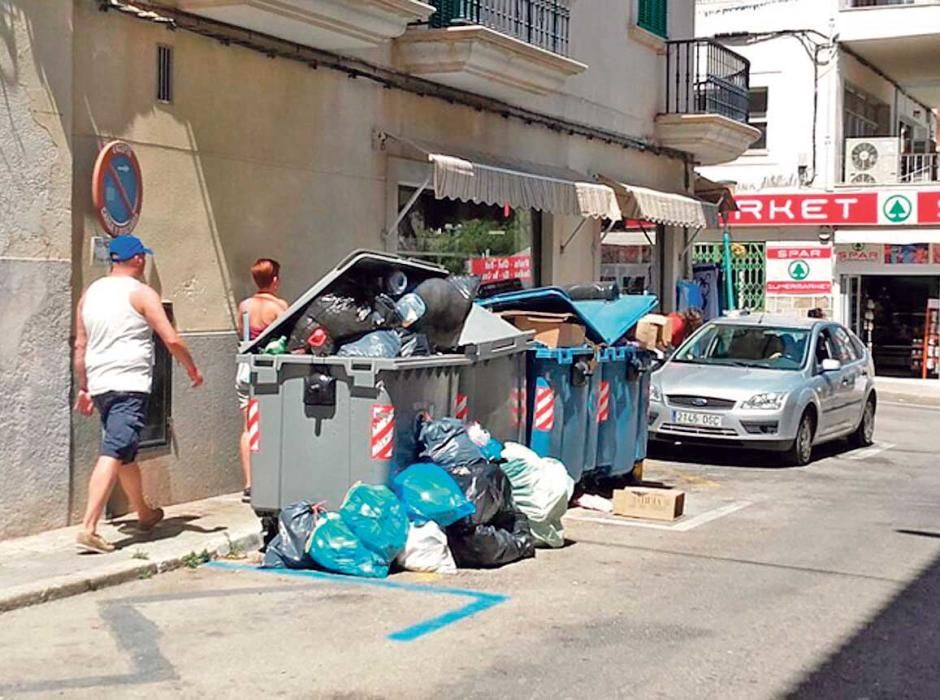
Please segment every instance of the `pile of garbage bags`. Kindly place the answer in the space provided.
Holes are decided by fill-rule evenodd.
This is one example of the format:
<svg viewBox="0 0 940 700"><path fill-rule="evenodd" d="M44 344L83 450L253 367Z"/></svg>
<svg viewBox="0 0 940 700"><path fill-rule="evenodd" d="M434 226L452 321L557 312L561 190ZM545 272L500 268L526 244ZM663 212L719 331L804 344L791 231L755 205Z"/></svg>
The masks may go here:
<svg viewBox="0 0 940 700"><path fill-rule="evenodd" d="M396 279L380 284L349 280L338 283L309 303L288 333L269 342L261 351L267 354L310 354L318 356L336 355L345 357L386 358L424 356L456 349L464 323L470 311L479 286L479 278L466 276L426 279L409 290L409 282L403 272L390 275Z"/></svg>
<svg viewBox="0 0 940 700"><path fill-rule="evenodd" d="M337 512L328 512L308 502L295 504L280 512L277 535L268 545L262 566L277 568L315 568L336 573L364 577L385 577L394 566L409 571L451 573L458 568L494 568L535 556L535 548L564 546L562 519L575 486L561 462L541 458L524 446L511 443L500 445L479 425L468 426L454 418L437 420L425 419L418 424L418 461L397 473L389 487L357 484L350 489Z"/></svg>

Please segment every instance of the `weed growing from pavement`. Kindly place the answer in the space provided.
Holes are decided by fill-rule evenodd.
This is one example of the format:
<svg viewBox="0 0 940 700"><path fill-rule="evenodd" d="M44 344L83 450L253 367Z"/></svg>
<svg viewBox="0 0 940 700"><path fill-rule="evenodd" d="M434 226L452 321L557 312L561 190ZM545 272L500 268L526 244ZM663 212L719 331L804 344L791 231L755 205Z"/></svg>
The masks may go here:
<svg viewBox="0 0 940 700"><path fill-rule="evenodd" d="M138 576L139 579L145 580L149 579L153 577L155 573L152 568L146 568L139 573Z"/></svg>
<svg viewBox="0 0 940 700"><path fill-rule="evenodd" d="M145 560L149 560L149 554L141 550L135 550L132 555L132 559Z"/></svg>
<svg viewBox="0 0 940 700"><path fill-rule="evenodd" d="M205 549L200 553L191 552L183 557L181 561L187 567L193 569L211 560L211 554Z"/></svg>
<svg viewBox="0 0 940 700"><path fill-rule="evenodd" d="M228 542L228 550L224 557L227 559L236 559L238 560L246 558L246 552L243 546L239 543L233 542L226 532L225 536Z"/></svg>

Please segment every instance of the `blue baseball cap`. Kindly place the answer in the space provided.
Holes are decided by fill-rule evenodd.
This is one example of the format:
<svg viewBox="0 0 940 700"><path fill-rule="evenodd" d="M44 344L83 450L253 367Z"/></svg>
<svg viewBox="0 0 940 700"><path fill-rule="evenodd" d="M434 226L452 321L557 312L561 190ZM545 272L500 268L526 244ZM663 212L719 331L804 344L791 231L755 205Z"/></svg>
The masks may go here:
<svg viewBox="0 0 940 700"><path fill-rule="evenodd" d="M141 240L135 236L128 234L113 237L109 245L109 255L112 262L125 262L133 258L138 255L152 255L153 251L145 246Z"/></svg>

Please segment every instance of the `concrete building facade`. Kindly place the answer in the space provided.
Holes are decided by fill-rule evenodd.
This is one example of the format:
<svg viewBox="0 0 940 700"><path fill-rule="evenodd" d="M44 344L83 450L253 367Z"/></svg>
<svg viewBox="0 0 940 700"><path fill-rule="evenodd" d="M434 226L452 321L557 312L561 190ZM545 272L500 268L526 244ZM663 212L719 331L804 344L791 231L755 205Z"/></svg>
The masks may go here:
<svg viewBox="0 0 940 700"><path fill-rule="evenodd" d="M402 0L343 0L119 2L115 0L1 0L0 5L0 111L0 285L4 339L0 344L2 434L0 459L9 484L0 496L0 538L75 523L83 506L87 478L97 450L98 423L69 413L73 388L69 352L75 304L89 284L108 270L93 253L106 239L92 207L89 183L101 146L115 139L131 144L141 165L145 193L137 233L155 252L147 280L162 294L207 380L204 388L192 392L182 371L164 371L153 439L141 456L147 491L160 503L180 502L240 489L237 447L241 421L233 390L236 304L252 291L247 268L260 255L282 261L283 295L292 300L353 249L368 248L420 255L395 226L402 205L431 174L426 149L537 178L607 177L692 202L694 165L735 158L756 135L745 123L701 108L667 109L666 53L675 41L693 38L694 14L690 3L605 0L520 3L536 14L509 24L493 13L499 2L483 2L483 15L459 16L461 3ZM603 220L514 206L527 232L515 252L529 254L536 282L564 283L598 278ZM670 307L675 279L685 274L689 227L661 224L657 260L665 309ZM434 211L432 188L427 188L425 221L457 214ZM125 505L116 497L111 509L120 513Z"/></svg>

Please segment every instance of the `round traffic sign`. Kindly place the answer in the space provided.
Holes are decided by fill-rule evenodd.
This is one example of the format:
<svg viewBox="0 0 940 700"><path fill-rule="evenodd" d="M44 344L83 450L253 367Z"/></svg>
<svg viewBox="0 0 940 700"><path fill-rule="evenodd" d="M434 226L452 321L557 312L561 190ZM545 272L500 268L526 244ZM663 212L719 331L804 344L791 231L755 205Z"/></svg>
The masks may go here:
<svg viewBox="0 0 940 700"><path fill-rule="evenodd" d="M112 236L130 233L136 226L139 220L142 202L143 188L140 166L133 150L127 143L120 141L112 141L105 146L98 155L94 168L92 179L92 196L95 212L104 230Z"/></svg>

